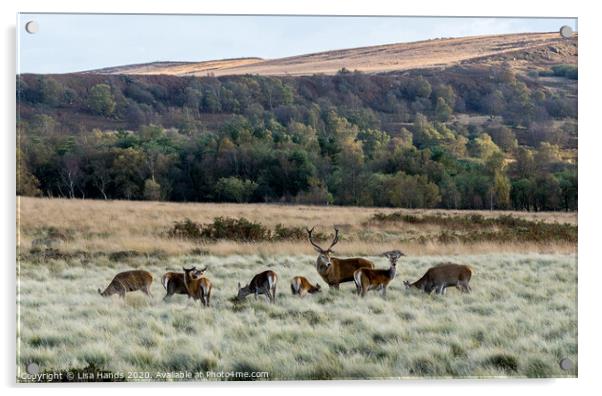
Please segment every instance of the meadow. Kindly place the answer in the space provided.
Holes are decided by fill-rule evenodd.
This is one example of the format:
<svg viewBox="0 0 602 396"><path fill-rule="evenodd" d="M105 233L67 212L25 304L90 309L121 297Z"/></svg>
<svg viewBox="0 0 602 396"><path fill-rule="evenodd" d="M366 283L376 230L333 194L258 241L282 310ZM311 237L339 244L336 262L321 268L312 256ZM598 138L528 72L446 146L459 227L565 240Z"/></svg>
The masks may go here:
<svg viewBox="0 0 602 396"><path fill-rule="evenodd" d="M321 281L314 268L314 256L230 256L225 258L185 256L166 260L138 259L128 263L116 263L104 258L94 262L51 260L44 265L22 262L19 286L20 319L18 339L18 365L22 373L27 363L36 362L42 371L56 371L92 367L132 376L128 380L162 380L165 373L190 372L265 372L274 380L329 379L387 379L413 377L526 377L575 376L578 370L563 371L557 362L566 357L577 362L576 259L573 255L492 254L471 256L402 258L385 299L372 291L364 300L355 295L353 284L344 284L339 291L327 290L302 299L291 295L289 281L295 275L306 275L312 282ZM212 307L203 308L180 294L163 303L164 290L158 281L153 282L152 299L138 292L128 294L125 299L100 297L95 289L105 287L116 272L129 268L147 268L157 280L165 270L179 270L182 265L209 265L208 275L214 284ZM465 295L451 288L445 296L427 295L416 290L405 290L402 279L416 280L430 265L448 260L471 265L476 272L471 283L474 293ZM238 280L245 283L257 272L268 267L279 274L278 295L275 305L252 297L239 304L232 302ZM378 267L386 267L386 258L374 257Z"/></svg>
<svg viewBox="0 0 602 396"><path fill-rule="evenodd" d="M48 238L48 230L55 230L58 235L54 238L55 247L65 254L104 254L135 253L148 256L166 256L201 253L222 256L237 254L252 255L313 254L314 250L304 237L296 240L243 242L224 239L208 241L171 238L167 235L175 223L189 219L197 223L210 223L215 217L244 218L272 228L280 224L303 229L316 226L316 230L331 238L334 224L340 228L342 240L354 243L340 243L337 247L337 255L377 255L388 250L399 249L411 255L469 254L499 252L556 254L576 253L576 240L562 241L541 240L536 242L520 239L513 241L489 239L467 243L440 238L442 233L449 231L449 226L429 223L424 224L401 221L372 221L377 214L390 215L396 213L418 216L442 216L459 219L474 215L486 218L509 216L529 221L550 224L566 224L577 227L577 212L532 212L406 209L262 204L186 203L129 201L78 200L19 197L17 212L18 220L18 246L25 255L31 250L33 241ZM494 226L467 231L496 231Z"/></svg>
<svg viewBox="0 0 602 396"><path fill-rule="evenodd" d="M281 380L325 379L389 379L423 377L568 377L577 376L577 243L530 242L507 244L497 241L475 243L428 241L406 238L408 232L421 235L440 232L441 225L399 222L371 223L374 213L395 214L393 209L113 202L21 198L19 204L18 309L17 352L18 379L26 382L25 367L34 361L42 372L93 372L99 370L123 376L126 381L227 379L223 373L239 372L260 373L260 379ZM395 247L408 255L400 260L396 277L390 284L386 298L372 291L363 299L354 294L354 285L346 283L337 291L328 289L315 270L315 255L306 241L244 243L235 241L194 241L165 237L165 232L177 221L188 218L205 223L217 215L246 218L271 226L282 223L303 226L316 224L327 234L336 223L347 233L337 246L339 255L363 254L374 260L378 268L388 268L388 260L378 254ZM447 260L474 267L471 295L450 288L444 297L405 289L402 280L417 280L430 266ZM159 281L161 274L193 265L209 267L207 274L215 286L210 309L179 294L163 302L164 290ZM137 291L125 297L101 298L96 289L106 287L116 273L129 269L144 269L153 273L152 299ZM255 273L272 268L279 276L277 302L272 305L250 296L242 303L233 302L238 281L245 285ZM301 299L290 294L290 279L298 274L322 285L323 292ZM533 221L576 224L576 213L513 213ZM50 229L61 237L49 256L35 251L34 242ZM576 363L569 371L561 369L558 362L565 357ZM202 377L179 378L183 371L204 373ZM402 211L409 215L433 215L435 211ZM480 212L483 217L496 217L499 213ZM471 213L453 212L446 216L466 216Z"/></svg>

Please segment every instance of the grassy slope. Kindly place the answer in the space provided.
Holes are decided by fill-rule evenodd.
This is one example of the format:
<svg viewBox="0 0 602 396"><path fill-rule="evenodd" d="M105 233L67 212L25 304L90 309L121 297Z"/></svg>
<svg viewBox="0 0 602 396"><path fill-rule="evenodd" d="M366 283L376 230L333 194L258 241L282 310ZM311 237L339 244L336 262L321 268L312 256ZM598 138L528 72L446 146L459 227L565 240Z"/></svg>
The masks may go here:
<svg viewBox="0 0 602 396"><path fill-rule="evenodd" d="M437 67L448 67L459 63L486 64L509 62L515 67L523 69L530 68L536 63L541 66L548 64L576 62L577 37L563 40L557 32L550 33L530 33L491 35L436 39L407 43L400 43L334 50L274 59L263 60L255 58L243 59L219 60L183 64L176 62L172 65L167 62L121 66L91 71L90 73L125 74L161 74L205 76L211 74L216 76L253 74L266 75L311 75L316 73L334 74L344 67L350 70L359 70L365 72L385 72Z"/></svg>
<svg viewBox="0 0 602 396"><path fill-rule="evenodd" d="M320 280L313 266L315 256L232 256L225 258L184 256L163 261L152 257L117 263L101 258L86 262L54 260L41 264L22 262L20 276L21 326L19 330L18 363L21 370L30 361L39 363L42 370L84 367L90 363L112 370L168 371L179 370L246 370L269 371L272 379L391 378L422 376L575 376L576 369L564 373L558 366L558 360L566 356L577 362L576 259L574 255L540 255L493 254L477 256L447 257L411 257L403 259L385 300L373 293L362 300L352 294L353 286L347 283L338 293L329 291L301 300L291 296L288 282L293 275L304 275L314 282ZM209 275L215 285L212 309L204 309L179 295L168 303L162 303L163 289L156 280L153 285L154 298L149 300L139 292L129 294L124 302L117 297L102 299L95 290L105 286L116 272L133 267L149 269L158 280L163 271L198 262L209 265ZM474 291L470 296L450 289L444 298L403 290L402 279L416 279L432 264L448 259L472 265L476 271L471 283ZM280 276L277 304L271 306L251 297L241 306L234 306L228 299L234 295L237 282L246 280L263 268L273 268ZM384 258L375 258L378 266L386 267Z"/></svg>

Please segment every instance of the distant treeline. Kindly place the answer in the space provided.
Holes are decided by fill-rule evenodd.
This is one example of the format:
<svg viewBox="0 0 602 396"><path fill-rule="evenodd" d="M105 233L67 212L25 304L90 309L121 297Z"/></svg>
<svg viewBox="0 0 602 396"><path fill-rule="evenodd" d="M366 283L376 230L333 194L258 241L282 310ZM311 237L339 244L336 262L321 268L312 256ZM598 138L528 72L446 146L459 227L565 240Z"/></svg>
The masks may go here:
<svg viewBox="0 0 602 396"><path fill-rule="evenodd" d="M554 85L538 75L517 75L507 66L485 69L460 67L439 71L371 75L342 70L334 76L276 77L253 76L205 77L69 75L21 75L17 81L18 119L18 194L85 198L236 202L282 202L418 208L446 208L544 210L577 210L577 174L576 73L568 66L553 69Z"/></svg>

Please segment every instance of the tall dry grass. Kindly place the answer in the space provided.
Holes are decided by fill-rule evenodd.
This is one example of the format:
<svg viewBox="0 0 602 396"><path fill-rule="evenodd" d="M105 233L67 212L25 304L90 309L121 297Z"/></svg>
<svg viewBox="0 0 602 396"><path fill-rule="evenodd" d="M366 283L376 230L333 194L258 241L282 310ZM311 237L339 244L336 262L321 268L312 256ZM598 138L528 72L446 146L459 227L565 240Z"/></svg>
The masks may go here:
<svg viewBox="0 0 602 396"><path fill-rule="evenodd" d="M175 222L188 218L197 223L211 223L214 217L221 216L238 218L243 217L270 227L283 224L289 227L306 227L315 225L323 232L330 233L334 224L341 228L344 239L337 247L337 252L342 255L364 254L376 254L391 248L400 248L413 255L452 254L498 252L575 253L576 243L547 243L517 242L511 243L485 242L465 244L461 243L415 242L420 236L432 236L441 231L441 227L430 224L371 224L368 228L364 224L376 213L390 213L398 211L408 214L445 214L451 216L464 216L475 213L487 217L496 217L502 214L508 214L530 220L576 224L577 214L564 212L544 213L481 211L405 210L385 208L369 208L326 206L306 206L251 204L221 204L75 200L20 197L18 201L18 246L25 251L32 247L32 242L41 237L45 228L54 227L71 237L61 241L59 248L62 252L104 252L135 251L145 254L160 253L170 255L179 255L197 251L215 255L248 254L294 254L309 253L313 251L306 241L264 242L250 244L232 241L204 242L167 238L166 233Z"/></svg>

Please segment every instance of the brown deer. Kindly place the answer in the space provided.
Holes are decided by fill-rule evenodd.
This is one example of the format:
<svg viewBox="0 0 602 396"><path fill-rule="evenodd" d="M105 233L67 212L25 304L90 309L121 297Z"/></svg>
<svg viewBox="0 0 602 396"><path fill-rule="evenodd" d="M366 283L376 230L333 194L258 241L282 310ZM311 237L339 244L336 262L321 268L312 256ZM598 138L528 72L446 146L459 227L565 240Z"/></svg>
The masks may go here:
<svg viewBox="0 0 602 396"><path fill-rule="evenodd" d="M162 300L165 300L175 294L184 294L189 296L185 284L184 273L174 272L167 272L161 276L161 283L166 290L166 294Z"/></svg>
<svg viewBox="0 0 602 396"><path fill-rule="evenodd" d="M129 292L140 290L152 298L150 288L152 281L152 276L149 272L142 270L132 270L123 272L117 274L110 283L105 290L101 292L100 287L97 292L104 297L108 297L114 294L117 294L124 299L126 293Z"/></svg>
<svg viewBox="0 0 602 396"><path fill-rule="evenodd" d="M383 256L388 258L390 262L390 269L380 269L360 268L354 272L354 280L357 290L358 295L364 297L367 291L377 289L382 290L382 296L386 296L386 289L388 285L395 276L396 272L396 265L399 258L405 255L401 252L397 250L383 253Z"/></svg>
<svg viewBox="0 0 602 396"><path fill-rule="evenodd" d="M415 287L429 294L434 290L438 294L445 294L446 288L450 286L456 286L460 291L469 293L471 290L469 283L473 272L472 268L466 265L460 265L452 263L444 263L431 268L418 280L413 283L409 283L409 281L404 281L405 288Z"/></svg>
<svg viewBox="0 0 602 396"><path fill-rule="evenodd" d="M312 233L315 227L311 229L306 229L309 241L312 245L319 255L316 261L316 269L325 282L332 288L338 289L340 283L349 282L354 281L354 272L361 268L374 268L374 264L369 260L362 258L350 258L344 259L331 256L334 251L331 249L339 242L339 230L335 227L335 236L331 244L327 249L323 249L312 240Z"/></svg>
<svg viewBox="0 0 602 396"><path fill-rule="evenodd" d="M207 307L210 305L210 301L212 286L212 284L208 278L204 275L207 267L201 270L197 270L196 267L188 268L183 267L184 275L184 281L185 287L189 296L196 300L200 299L203 305Z"/></svg>
<svg viewBox="0 0 602 396"><path fill-rule="evenodd" d="M242 301L248 294L254 294L256 300L259 294L264 294L269 302L274 303L276 298L276 286L278 278L277 274L274 271L268 270L254 276L249 284L243 287L238 282L238 293L236 299L238 301Z"/></svg>
<svg viewBox="0 0 602 396"><path fill-rule="evenodd" d="M310 283L307 278L300 276L295 276L291 282L291 290L293 295L299 295L301 298L308 294L312 294L317 293L321 291L321 287L317 282L315 286Z"/></svg>

